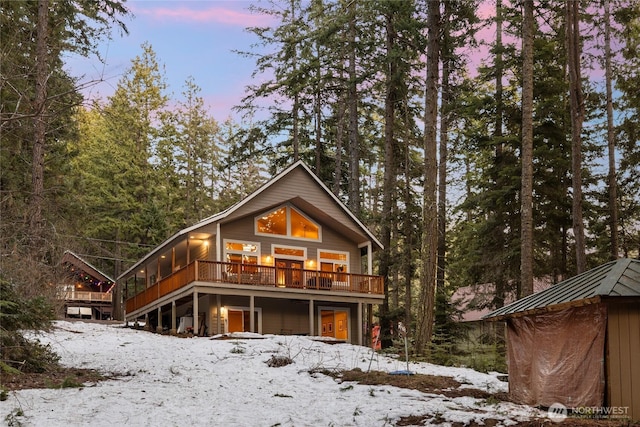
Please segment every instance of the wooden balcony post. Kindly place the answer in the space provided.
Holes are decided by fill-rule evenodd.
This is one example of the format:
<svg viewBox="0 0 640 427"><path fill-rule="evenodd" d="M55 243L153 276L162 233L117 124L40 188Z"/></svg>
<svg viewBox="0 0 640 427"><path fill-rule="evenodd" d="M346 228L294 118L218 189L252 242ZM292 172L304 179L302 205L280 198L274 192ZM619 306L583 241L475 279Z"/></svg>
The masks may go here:
<svg viewBox="0 0 640 427"><path fill-rule="evenodd" d="M195 273L195 281L198 281L199 279L199 273L198 264L198 260L194 261L194 266L195 270L194 275Z"/></svg>

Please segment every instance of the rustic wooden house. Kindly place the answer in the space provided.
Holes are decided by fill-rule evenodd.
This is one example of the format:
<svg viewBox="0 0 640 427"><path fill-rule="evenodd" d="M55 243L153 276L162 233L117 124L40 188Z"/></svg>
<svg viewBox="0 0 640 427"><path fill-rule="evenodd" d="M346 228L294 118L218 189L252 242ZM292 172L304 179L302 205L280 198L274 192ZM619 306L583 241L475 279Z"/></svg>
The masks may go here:
<svg viewBox="0 0 640 427"><path fill-rule="evenodd" d="M545 290L523 298L488 314L483 318L495 321L505 320L507 327L507 351L510 393L518 402L536 406L549 407L554 404L561 404L570 409L596 408L596 415L626 416L634 420L640 419L640 259L618 259L559 283Z"/></svg>
<svg viewBox="0 0 640 427"><path fill-rule="evenodd" d="M63 303L62 310L63 317L97 319L109 319L112 315L112 292L116 282L110 277L72 251L67 250L63 255L61 262L66 272L66 283L59 285L58 291L59 298Z"/></svg>
<svg viewBox="0 0 640 427"><path fill-rule="evenodd" d="M122 315L128 321L144 318L154 329L181 332L190 328L197 334L218 334L241 331L269 334L302 334L326 336L361 345L375 305L382 303L384 296L382 278L372 274L372 254L382 247L378 240L312 172L304 163L299 160L239 203L176 234L151 251L118 278Z"/></svg>

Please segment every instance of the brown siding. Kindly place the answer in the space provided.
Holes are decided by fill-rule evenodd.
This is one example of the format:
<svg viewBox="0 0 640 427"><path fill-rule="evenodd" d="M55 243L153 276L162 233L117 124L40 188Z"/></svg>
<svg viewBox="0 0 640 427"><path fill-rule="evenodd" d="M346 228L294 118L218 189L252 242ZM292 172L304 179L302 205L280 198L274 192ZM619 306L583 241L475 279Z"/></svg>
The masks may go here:
<svg viewBox="0 0 640 427"><path fill-rule="evenodd" d="M608 310L607 383L607 403L609 407L627 407L629 416L635 420L640 420L640 306L637 301L633 303L609 303Z"/></svg>

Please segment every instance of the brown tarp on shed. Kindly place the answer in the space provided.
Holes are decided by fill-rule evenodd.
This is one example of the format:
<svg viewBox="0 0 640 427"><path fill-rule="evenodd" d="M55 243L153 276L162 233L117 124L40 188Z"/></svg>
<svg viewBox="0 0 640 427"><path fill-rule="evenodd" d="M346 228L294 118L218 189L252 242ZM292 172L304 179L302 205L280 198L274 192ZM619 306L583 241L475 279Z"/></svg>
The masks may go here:
<svg viewBox="0 0 640 427"><path fill-rule="evenodd" d="M548 407L555 403L560 403L569 408L582 407L601 407L604 401L605 381L604 365L606 324L606 306L602 304L593 304L570 308L559 311L507 319L507 353L509 368L509 391L512 398L518 402L534 406Z"/></svg>

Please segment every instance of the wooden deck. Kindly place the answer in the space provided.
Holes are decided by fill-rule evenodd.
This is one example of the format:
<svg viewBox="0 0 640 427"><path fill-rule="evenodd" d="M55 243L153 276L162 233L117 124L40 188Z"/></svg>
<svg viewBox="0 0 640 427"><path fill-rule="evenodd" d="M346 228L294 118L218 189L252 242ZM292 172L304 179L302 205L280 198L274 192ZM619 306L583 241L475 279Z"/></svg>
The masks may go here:
<svg viewBox="0 0 640 427"><path fill-rule="evenodd" d="M71 302L73 301L82 302L95 302L112 303L112 293L100 292L78 291L72 290L74 291L62 291L59 296L59 299Z"/></svg>
<svg viewBox="0 0 640 427"><path fill-rule="evenodd" d="M265 289L271 290L276 293L283 289L293 289L348 293L384 295L383 277L367 275L285 268L266 266L197 260L185 266L130 298L126 302L126 312L131 313L193 282L211 283L214 288L216 283L228 285L251 285Z"/></svg>

